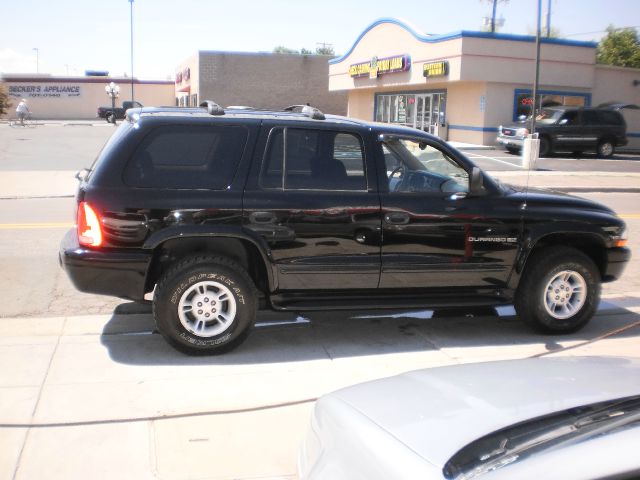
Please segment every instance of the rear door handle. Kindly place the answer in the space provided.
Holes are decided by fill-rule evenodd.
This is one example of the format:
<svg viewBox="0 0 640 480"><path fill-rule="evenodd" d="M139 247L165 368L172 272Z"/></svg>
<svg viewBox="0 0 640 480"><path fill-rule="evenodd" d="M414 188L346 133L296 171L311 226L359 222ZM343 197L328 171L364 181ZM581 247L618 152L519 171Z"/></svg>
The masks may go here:
<svg viewBox="0 0 640 480"><path fill-rule="evenodd" d="M402 212L392 212L390 213L386 213L384 217L385 221L390 224L408 224L410 219L409 214Z"/></svg>

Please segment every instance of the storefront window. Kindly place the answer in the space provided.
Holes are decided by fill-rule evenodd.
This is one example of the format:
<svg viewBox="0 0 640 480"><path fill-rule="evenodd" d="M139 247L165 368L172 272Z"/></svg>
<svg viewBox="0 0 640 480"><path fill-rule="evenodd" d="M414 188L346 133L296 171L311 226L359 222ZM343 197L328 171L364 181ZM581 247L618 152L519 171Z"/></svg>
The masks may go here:
<svg viewBox="0 0 640 480"><path fill-rule="evenodd" d="M445 126L445 108L446 94L442 91L437 92L384 94L377 94L375 103L376 107L375 117L376 121L413 127L434 134L439 135L439 127Z"/></svg>
<svg viewBox="0 0 640 480"><path fill-rule="evenodd" d="M575 93L569 92L548 92L542 91L537 96L540 107L567 106L590 106L590 94ZM514 109L513 120L517 120L520 116L530 116L533 106L532 90L516 90L514 97Z"/></svg>

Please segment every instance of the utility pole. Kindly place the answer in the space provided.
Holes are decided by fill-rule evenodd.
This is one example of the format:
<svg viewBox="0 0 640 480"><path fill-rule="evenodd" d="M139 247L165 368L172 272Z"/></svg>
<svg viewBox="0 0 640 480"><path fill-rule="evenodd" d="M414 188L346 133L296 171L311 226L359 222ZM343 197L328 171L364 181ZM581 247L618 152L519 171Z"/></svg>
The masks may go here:
<svg viewBox="0 0 640 480"><path fill-rule="evenodd" d="M36 73L39 73L39 49L37 48L32 48L32 50L36 52Z"/></svg>
<svg viewBox="0 0 640 480"><path fill-rule="evenodd" d="M536 46L535 69L535 77L533 87L532 119L531 122L531 134L535 134L536 118L536 113L538 109L538 97L537 93L539 81L540 53L540 45L541 23L541 0L538 0L537 20L536 35Z"/></svg>
<svg viewBox="0 0 640 480"><path fill-rule="evenodd" d="M491 33L495 33L495 20L496 16L497 0L493 0L492 14L491 21Z"/></svg>
<svg viewBox="0 0 640 480"><path fill-rule="evenodd" d="M551 33L551 1L553 0L548 0L547 10L546 21L546 37L550 39Z"/></svg>

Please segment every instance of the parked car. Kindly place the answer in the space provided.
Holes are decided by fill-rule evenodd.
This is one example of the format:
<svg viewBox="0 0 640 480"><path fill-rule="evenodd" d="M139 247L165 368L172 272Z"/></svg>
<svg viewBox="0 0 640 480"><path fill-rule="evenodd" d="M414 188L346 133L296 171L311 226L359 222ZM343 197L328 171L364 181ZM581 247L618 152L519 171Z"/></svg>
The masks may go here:
<svg viewBox="0 0 640 480"><path fill-rule="evenodd" d="M110 123L114 123L118 119L124 119L127 110L131 108L141 108L144 106L142 104L136 101L123 101L122 107L118 107L106 106L98 107L97 112L97 117L106 119L106 121Z"/></svg>
<svg viewBox="0 0 640 480"><path fill-rule="evenodd" d="M626 126L624 118L618 111L612 109L563 107L548 107L542 109L536 117L536 131L539 135L540 141L539 156L544 157L559 151L567 151L579 155L586 151L595 151L600 157L607 158L614 154L616 147L627 145ZM529 133L530 124L524 121L518 124L507 126L500 126L497 141L513 153L520 151L524 140Z"/></svg>
<svg viewBox="0 0 640 480"><path fill-rule="evenodd" d="M140 302L152 295L157 328L174 347L192 354L226 351L243 342L253 325L258 305L279 310L310 310L514 304L520 317L535 328L554 333L572 332L586 325L598 307L601 283L618 279L631 255L626 245L625 223L609 208L587 200L548 191L510 187L493 180L458 151L436 137L414 129L331 116L305 105L278 112L223 108L211 103L208 108L133 108L101 152L90 171L81 176L77 197L77 227L68 232L61 244L60 261L75 286L81 291L115 296Z"/></svg>
<svg viewBox="0 0 640 480"><path fill-rule="evenodd" d="M300 480L386 480L420 479L424 480L513 479L640 479L640 359L561 357L530 359L461 365L421 370L354 386L323 396L316 402L309 431L300 451L298 468Z"/></svg>

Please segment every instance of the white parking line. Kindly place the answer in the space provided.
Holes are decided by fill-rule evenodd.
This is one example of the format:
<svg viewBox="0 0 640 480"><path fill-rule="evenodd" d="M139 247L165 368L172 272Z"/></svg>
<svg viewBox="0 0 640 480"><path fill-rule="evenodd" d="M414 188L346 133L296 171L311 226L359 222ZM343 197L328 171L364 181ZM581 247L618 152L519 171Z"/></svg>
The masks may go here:
<svg viewBox="0 0 640 480"><path fill-rule="evenodd" d="M518 169L522 169L522 167L513 163L501 160L497 158L478 154L477 153L467 152L466 154L469 156L473 155L474 157L471 158L482 158L490 160L497 162L514 167Z"/></svg>

